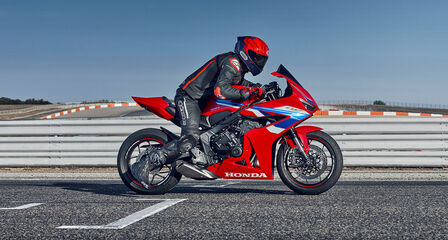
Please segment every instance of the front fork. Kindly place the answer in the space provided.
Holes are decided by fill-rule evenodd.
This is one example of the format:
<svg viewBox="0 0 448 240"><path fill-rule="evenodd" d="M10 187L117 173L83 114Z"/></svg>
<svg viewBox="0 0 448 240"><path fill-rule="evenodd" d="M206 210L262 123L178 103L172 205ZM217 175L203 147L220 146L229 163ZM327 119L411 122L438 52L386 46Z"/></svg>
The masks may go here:
<svg viewBox="0 0 448 240"><path fill-rule="evenodd" d="M289 134L294 144L291 144L293 143L287 140L288 144L294 149L297 148L301 154L306 160L308 163L309 159L309 154L308 156L309 149L308 142L305 138L305 141L301 140L300 141L294 129L292 127L289 131ZM305 147L304 145L306 145L306 149Z"/></svg>
<svg viewBox="0 0 448 240"><path fill-rule="evenodd" d="M306 135L311 132L322 130L323 129L318 127L312 126L301 126L299 127L290 129L285 137L286 141L290 146L290 147L294 149L298 149L299 151L308 162L309 159L309 148L308 139Z"/></svg>

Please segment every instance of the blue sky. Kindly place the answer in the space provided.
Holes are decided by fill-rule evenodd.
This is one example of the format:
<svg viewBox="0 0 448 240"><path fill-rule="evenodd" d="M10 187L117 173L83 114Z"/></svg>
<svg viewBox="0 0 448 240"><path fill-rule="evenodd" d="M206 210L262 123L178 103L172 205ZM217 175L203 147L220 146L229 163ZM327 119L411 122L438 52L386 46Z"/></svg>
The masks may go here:
<svg viewBox="0 0 448 240"><path fill-rule="evenodd" d="M247 79L264 83L276 80L270 74L282 62L310 92L318 100L376 100L440 104L447 104L448 70L448 1L381 0L369 1L200 1L147 1L83 0L49 1L0 0L0 96L15 98L43 98L55 102L72 102L103 99L128 100L130 96L173 96L181 81L205 62L217 54L233 50L236 37L242 35L253 35L263 38L270 47L270 57L264 72L255 78L248 74Z"/></svg>

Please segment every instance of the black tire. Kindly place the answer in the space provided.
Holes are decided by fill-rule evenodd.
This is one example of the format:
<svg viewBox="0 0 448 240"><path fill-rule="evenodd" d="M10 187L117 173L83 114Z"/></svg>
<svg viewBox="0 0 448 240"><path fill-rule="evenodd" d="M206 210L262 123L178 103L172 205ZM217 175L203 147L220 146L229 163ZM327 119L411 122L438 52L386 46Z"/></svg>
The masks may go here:
<svg viewBox="0 0 448 240"><path fill-rule="evenodd" d="M289 145L285 143L280 147L277 159L277 168L279 175L282 180L289 188L298 193L308 195L315 195L320 194L328 190L336 184L341 174L343 166L343 157L340 148L334 139L323 131L315 131L307 134L310 146L314 145L313 147L315 150L319 142L322 146L322 151L318 154L325 154L325 166L319 165L321 168L317 173L324 171L318 175L313 175L307 176L307 172L303 172L303 168L299 171L300 167L295 168L290 166L292 165L288 158L288 154L294 154L293 151ZM308 179L313 179L313 182L308 182ZM324 147L328 149L326 154L325 152ZM331 162L327 161L330 156L331 158ZM297 179L301 176L304 180ZM316 144L312 142L316 140ZM295 173L297 177L293 176ZM294 169L293 173L290 172Z"/></svg>
<svg viewBox="0 0 448 240"><path fill-rule="evenodd" d="M129 136L126 139L122 144L118 153L117 162L119 175L126 186L132 190L140 194L163 194L169 191L176 186L181 179L182 175L176 171L173 164L167 164L156 174L161 174L159 178L161 178L160 182L153 185L148 189L144 187L136 181L129 169L132 159L136 158L133 154L135 150L141 151L141 148L146 146L159 147L166 144L169 140L169 136L160 130L147 128L149 129L142 129L133 133ZM160 173L164 172L164 176ZM154 174L153 181L156 175ZM142 144L149 143L146 145Z"/></svg>

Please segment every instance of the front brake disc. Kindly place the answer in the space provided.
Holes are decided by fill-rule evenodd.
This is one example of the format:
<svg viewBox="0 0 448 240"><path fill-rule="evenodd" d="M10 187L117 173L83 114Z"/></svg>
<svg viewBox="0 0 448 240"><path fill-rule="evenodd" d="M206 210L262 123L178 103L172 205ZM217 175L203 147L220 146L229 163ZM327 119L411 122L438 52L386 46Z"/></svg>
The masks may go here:
<svg viewBox="0 0 448 240"><path fill-rule="evenodd" d="M299 176L305 179L313 179L317 178L323 173L324 173L327 167L327 158L325 153L322 149L317 146L313 145L309 145L309 162L305 161L307 160L302 159L302 166L304 167L297 168Z"/></svg>

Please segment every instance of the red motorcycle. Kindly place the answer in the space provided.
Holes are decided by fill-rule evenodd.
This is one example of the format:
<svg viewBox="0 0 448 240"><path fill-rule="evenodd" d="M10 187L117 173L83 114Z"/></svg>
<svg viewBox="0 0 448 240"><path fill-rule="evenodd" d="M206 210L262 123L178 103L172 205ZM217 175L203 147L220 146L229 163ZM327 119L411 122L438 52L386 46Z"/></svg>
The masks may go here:
<svg viewBox="0 0 448 240"><path fill-rule="evenodd" d="M311 96L282 64L272 75L286 79L287 86L283 93L276 81L267 84L263 98L244 101L234 101L211 98L202 114L200 144L187 153L182 155L174 162L163 166L158 172L149 173L150 185L144 186L133 177L129 167L154 148L160 147L168 142L179 138L179 136L162 127L158 129L148 128L134 132L123 143L118 154L118 170L121 178L126 185L135 192L145 194L163 194L175 187L183 175L198 180L223 178L228 179L248 179L273 180L275 166L282 181L292 190L301 194L320 194L334 186L339 179L343 166L343 158L340 148L334 139L316 126L297 126L310 117L319 109L316 103ZM132 97L140 106L162 118L169 120L179 126L179 121L176 115L176 108L166 97L146 98ZM205 166L197 163L207 162Z"/></svg>

